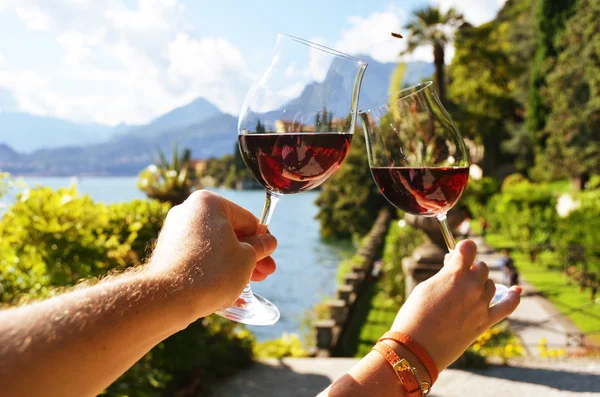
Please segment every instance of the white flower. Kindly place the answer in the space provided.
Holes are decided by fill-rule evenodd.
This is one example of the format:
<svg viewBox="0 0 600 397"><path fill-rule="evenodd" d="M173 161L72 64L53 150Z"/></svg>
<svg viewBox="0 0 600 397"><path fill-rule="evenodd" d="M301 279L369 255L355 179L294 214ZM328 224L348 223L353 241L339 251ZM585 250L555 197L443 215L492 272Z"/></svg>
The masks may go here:
<svg viewBox="0 0 600 397"><path fill-rule="evenodd" d="M559 197L556 208L558 215L562 218L566 217L571 212L579 207L581 203L578 201L574 201L572 197L566 193Z"/></svg>

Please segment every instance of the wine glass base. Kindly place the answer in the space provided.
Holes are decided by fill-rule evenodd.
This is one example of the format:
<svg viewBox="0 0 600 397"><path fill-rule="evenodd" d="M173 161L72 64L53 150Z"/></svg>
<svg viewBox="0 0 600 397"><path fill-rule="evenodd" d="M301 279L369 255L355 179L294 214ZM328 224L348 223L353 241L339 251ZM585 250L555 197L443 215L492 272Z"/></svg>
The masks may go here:
<svg viewBox="0 0 600 397"><path fill-rule="evenodd" d="M233 321L249 325L265 326L274 324L279 320L280 316L279 310L272 302L261 296L250 292L249 294L242 294L233 305L223 310L216 312L216 314Z"/></svg>
<svg viewBox="0 0 600 397"><path fill-rule="evenodd" d="M504 285L500 284L496 284L496 290L495 294L490 303L490 307L492 307L506 299L508 295L508 290L510 289Z"/></svg>

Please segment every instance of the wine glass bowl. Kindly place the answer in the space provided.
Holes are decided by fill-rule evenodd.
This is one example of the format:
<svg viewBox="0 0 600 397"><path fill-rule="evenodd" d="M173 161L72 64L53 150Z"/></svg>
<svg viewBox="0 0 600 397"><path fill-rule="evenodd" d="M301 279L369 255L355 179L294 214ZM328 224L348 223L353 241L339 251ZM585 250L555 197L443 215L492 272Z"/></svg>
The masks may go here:
<svg viewBox="0 0 600 397"><path fill-rule="evenodd" d="M375 182L383 196L394 206L412 215L436 218L448 249L452 251L456 245L447 217L448 211L457 203L468 183L470 161L467 147L458 129L439 100L431 82L426 82L405 89L387 98L387 103L377 105L360 112L365 137L370 168ZM503 299L508 292L505 286L497 285L497 295L492 302L494 304Z"/></svg>
<svg viewBox="0 0 600 397"><path fill-rule="evenodd" d="M360 86L367 64L356 58L307 40L279 33L271 64L251 88L245 100L238 122L238 143L243 160L254 177L266 189L266 203L260 220L261 224L268 225L281 195L298 193L312 189L324 183L339 167L348 152L357 117ZM248 285L233 305L217 314L232 320L253 325L271 325L279 319L280 313L276 306L263 297L253 294Z"/></svg>

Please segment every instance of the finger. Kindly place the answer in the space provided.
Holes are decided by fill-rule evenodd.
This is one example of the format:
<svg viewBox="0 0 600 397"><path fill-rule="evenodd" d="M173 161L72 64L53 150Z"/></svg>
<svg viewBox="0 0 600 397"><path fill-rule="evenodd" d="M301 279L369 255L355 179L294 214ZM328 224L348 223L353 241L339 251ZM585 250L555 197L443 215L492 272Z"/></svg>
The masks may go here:
<svg viewBox="0 0 600 397"><path fill-rule="evenodd" d="M473 263L470 268L472 273L480 280L481 284L483 284L487 282L489 275L489 269L485 263L486 262L480 261L476 261L478 262Z"/></svg>
<svg viewBox="0 0 600 397"><path fill-rule="evenodd" d="M509 289L507 297L499 303L494 306L490 308L489 314L490 326L494 325L505 318L513 312L517 307L520 302L521 293L522 291L520 287L513 286Z"/></svg>
<svg viewBox="0 0 600 397"><path fill-rule="evenodd" d="M476 244L471 240L463 240L457 244L456 248L453 250L450 258L447 262L445 266L451 269L458 270L465 270L470 268L474 261L476 256L477 250Z"/></svg>
<svg viewBox="0 0 600 397"><path fill-rule="evenodd" d="M483 298L485 302L490 303L495 294L496 290L495 282L491 279L487 279L485 283L484 288Z"/></svg>
<svg viewBox="0 0 600 397"><path fill-rule="evenodd" d="M228 219L232 225L234 231L238 237L245 237L254 235L260 233L265 233L268 228L264 225L259 225L259 220L249 211L233 202L222 197L220 197L225 208Z"/></svg>
<svg viewBox="0 0 600 397"><path fill-rule="evenodd" d="M267 274L262 273L255 270L252 274L251 279L251 281L256 282L264 281L268 276Z"/></svg>
<svg viewBox="0 0 600 397"><path fill-rule="evenodd" d="M273 274L276 269L276 264L275 260L270 256L267 256L267 257L261 260L256 263L255 271L268 275Z"/></svg>
<svg viewBox="0 0 600 397"><path fill-rule="evenodd" d="M259 234L241 238L240 237L239 241L250 245L254 248L256 255L256 262L257 262L270 255L276 249L277 245L277 240L273 235L269 234Z"/></svg>

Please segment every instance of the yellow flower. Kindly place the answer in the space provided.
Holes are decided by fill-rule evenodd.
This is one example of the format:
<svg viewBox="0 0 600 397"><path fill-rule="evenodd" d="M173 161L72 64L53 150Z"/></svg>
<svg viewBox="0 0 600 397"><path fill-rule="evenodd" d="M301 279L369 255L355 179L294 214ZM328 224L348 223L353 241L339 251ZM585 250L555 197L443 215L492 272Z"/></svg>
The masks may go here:
<svg viewBox="0 0 600 397"><path fill-rule="evenodd" d="M562 348L557 350L559 351L557 352L559 357L564 357L566 356L566 352L565 349Z"/></svg>
<svg viewBox="0 0 600 397"><path fill-rule="evenodd" d="M481 349L481 345L479 343L475 343L472 347L475 352L477 352Z"/></svg>

